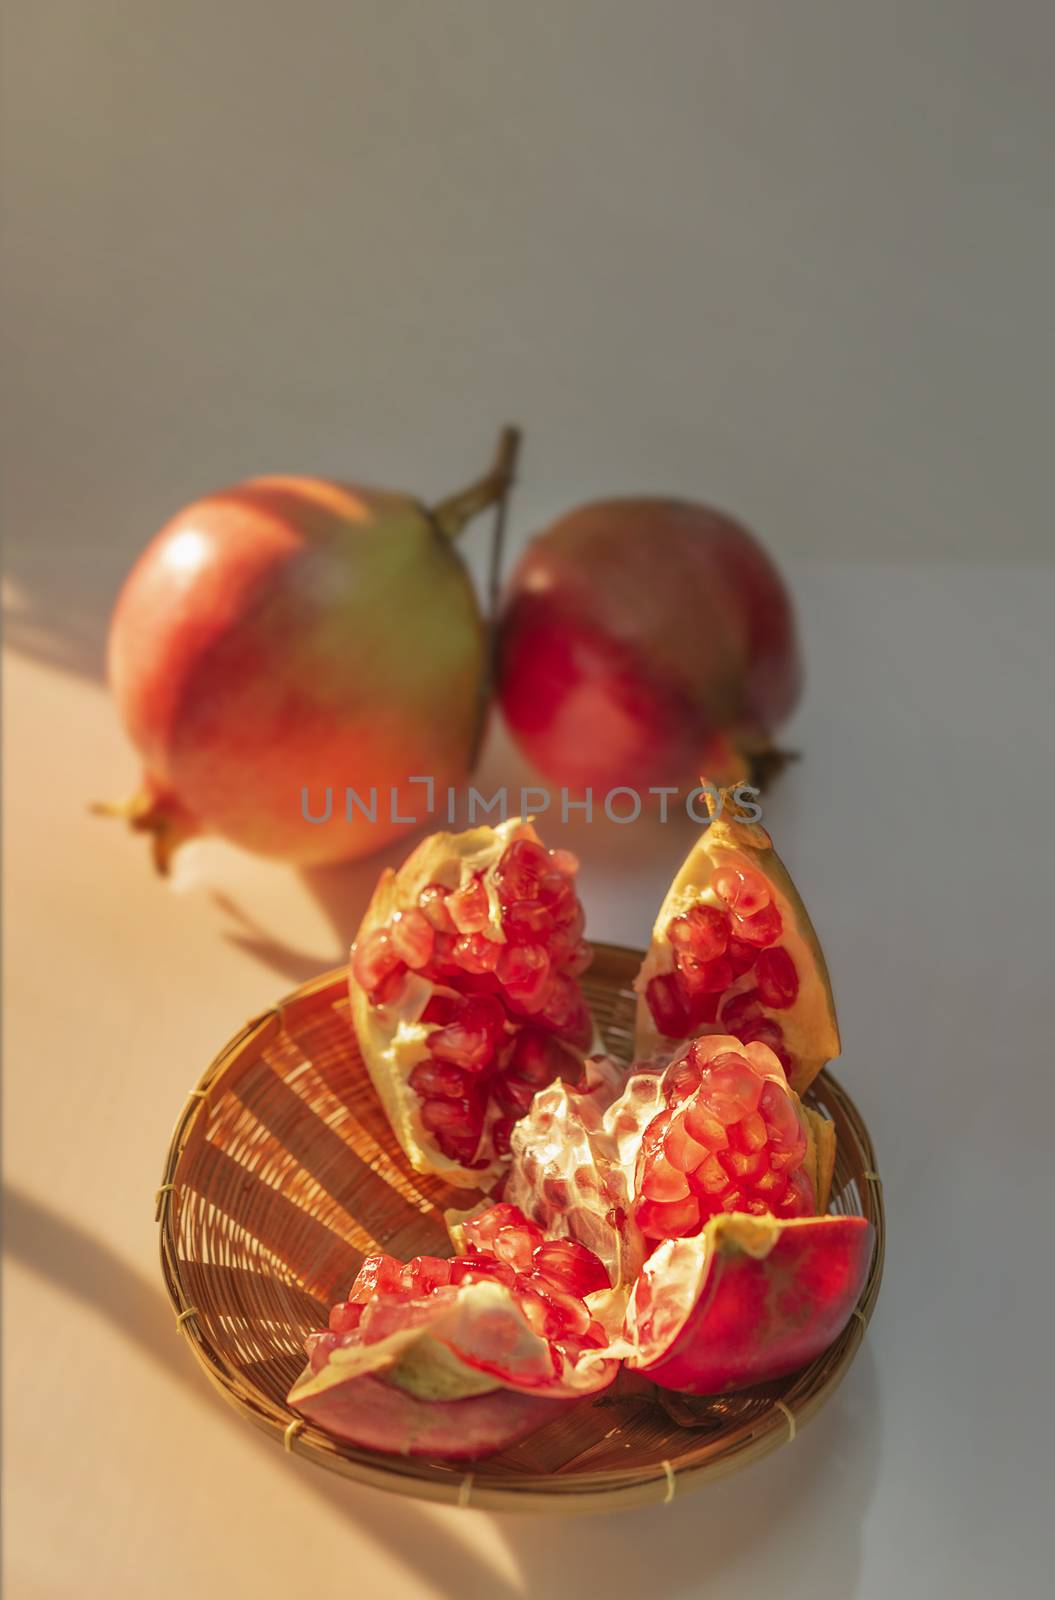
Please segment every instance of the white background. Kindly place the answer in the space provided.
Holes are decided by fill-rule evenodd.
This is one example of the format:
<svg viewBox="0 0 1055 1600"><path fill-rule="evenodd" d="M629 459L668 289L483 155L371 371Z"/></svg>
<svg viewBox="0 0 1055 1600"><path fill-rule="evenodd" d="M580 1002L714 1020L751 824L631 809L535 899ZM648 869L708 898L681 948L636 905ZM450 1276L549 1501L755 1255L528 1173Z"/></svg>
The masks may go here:
<svg viewBox="0 0 1055 1600"><path fill-rule="evenodd" d="M12 0L6 34L8 468L6 1179L8 1583L25 1600L270 1594L537 1597L842 1596L1028 1594L1050 1585L1053 850L1051 481L1052 13L1041 3L568 3L181 4ZM212 1395L174 1334L158 1276L151 1201L171 1123L189 1084L243 1018L340 956L376 867L298 876L217 846L193 847L170 890L150 880L137 846L83 813L88 798L122 792L135 775L99 678L108 607L126 564L161 520L197 492L260 470L317 470L439 495L476 471L507 418L528 435L513 543L579 498L623 490L678 490L730 506L759 529L789 573L803 621L810 685L789 737L805 754L770 800L767 817L825 938L844 1029L844 1076L875 1134L891 1220L887 1275L866 1345L837 1398L797 1441L755 1470L665 1508L573 1525L413 1508L337 1481L269 1447ZM640 944L687 834L578 828L595 935ZM521 770L497 733L484 775L512 783Z"/></svg>

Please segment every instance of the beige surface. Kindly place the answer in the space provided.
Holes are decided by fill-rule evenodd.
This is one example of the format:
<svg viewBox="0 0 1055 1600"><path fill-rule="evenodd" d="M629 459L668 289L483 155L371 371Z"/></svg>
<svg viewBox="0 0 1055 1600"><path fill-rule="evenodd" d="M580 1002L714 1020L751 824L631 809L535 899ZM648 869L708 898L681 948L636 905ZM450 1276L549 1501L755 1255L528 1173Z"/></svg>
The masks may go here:
<svg viewBox="0 0 1055 1600"><path fill-rule="evenodd" d="M192 1080L241 1021L340 953L339 925L353 925L374 865L303 878L216 846L196 847L171 889L151 879L138 844L84 813L88 797L118 792L134 771L99 683L9 656L6 680L5 1345L6 1593L18 1600L226 1600L227 1595L482 1596L485 1600L780 1595L782 1600L878 1600L892 1592L986 1597L1007 1574L1016 1593L1042 1592L1050 1575L1047 1506L1051 1316L1050 1241L1050 930L1053 860L1039 827L1052 795L1052 574L830 568L792 572L810 642L811 691L791 735L806 755L774 795L766 815L826 942L847 1050L840 1071L873 1132L886 1184L890 1239L883 1290L863 1351L833 1403L791 1446L746 1474L664 1507L574 1525L414 1507L333 1479L274 1447L224 1408L177 1337L160 1285L152 1202L171 1122ZM581 828L563 837L580 850L592 930L613 942L640 939L684 836ZM1015 772L1013 819L993 833L1000 775ZM497 740L486 768L513 778L516 768Z"/></svg>

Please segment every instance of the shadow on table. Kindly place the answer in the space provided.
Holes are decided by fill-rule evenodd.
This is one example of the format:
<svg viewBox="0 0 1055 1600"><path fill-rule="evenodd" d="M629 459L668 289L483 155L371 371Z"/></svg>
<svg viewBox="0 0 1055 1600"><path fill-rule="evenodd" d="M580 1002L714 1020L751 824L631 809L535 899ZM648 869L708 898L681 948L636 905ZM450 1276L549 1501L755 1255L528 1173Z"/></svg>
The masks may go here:
<svg viewBox="0 0 1055 1600"><path fill-rule="evenodd" d="M875 1364L866 1341L848 1379L830 1405L791 1443L749 1470L704 1487L672 1502L630 1512L547 1522L544 1531L534 1522L503 1515L494 1517L523 1575L523 1594L559 1600L586 1592L604 1596L604 1600L689 1599L703 1595L758 1594L772 1590L776 1580L783 1595L848 1596L855 1594L861 1558L861 1528L876 1486L880 1424Z"/></svg>
<svg viewBox="0 0 1055 1600"><path fill-rule="evenodd" d="M110 1319L168 1375L182 1382L230 1426L236 1428L248 1447L264 1451L276 1461L276 1445L226 1407L215 1405L209 1390L174 1330L174 1313L163 1295L101 1242L19 1190L4 1189L4 1244L11 1257ZM293 1458L289 1470L311 1472L311 1490L355 1527L355 1531L389 1547L396 1558L438 1593L485 1597L489 1600L519 1600L520 1593L445 1529L438 1517L429 1516L427 1532L414 1538L413 1517L406 1500L375 1492ZM466 1528L469 1533L472 1518L483 1513L467 1513Z"/></svg>

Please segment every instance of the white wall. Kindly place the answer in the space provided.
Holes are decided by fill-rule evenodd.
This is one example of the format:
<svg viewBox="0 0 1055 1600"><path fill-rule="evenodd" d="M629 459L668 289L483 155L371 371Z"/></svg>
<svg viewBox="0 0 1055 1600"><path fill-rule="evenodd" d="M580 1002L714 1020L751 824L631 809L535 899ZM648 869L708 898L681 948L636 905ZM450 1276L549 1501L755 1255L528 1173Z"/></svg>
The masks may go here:
<svg viewBox="0 0 1055 1600"><path fill-rule="evenodd" d="M517 539L570 503L603 491L662 488L710 498L740 511L786 556L1027 558L1050 553L1053 228L1051 180L1054 11L1041 0L699 0L334 0L9 0L6 48L10 561L41 627L60 615L96 649L98 611L131 555L167 514L197 491L261 470L312 469L440 493L474 470L505 417L525 425L529 446L514 525Z"/></svg>

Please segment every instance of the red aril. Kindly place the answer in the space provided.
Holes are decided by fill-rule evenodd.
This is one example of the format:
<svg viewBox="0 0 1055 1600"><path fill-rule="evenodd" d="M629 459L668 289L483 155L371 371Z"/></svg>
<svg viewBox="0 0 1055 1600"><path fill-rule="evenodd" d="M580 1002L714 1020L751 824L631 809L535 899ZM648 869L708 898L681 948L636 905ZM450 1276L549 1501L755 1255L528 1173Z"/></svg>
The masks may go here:
<svg viewBox="0 0 1055 1600"><path fill-rule="evenodd" d="M457 1185L487 1187L508 1157L513 1122L527 1111L536 1090L556 1076L578 1073L593 1026L577 979L590 955L582 937L584 919L571 874L578 864L569 852L549 852L529 825L514 819L496 828L479 828L460 835L437 834L422 842L398 873L383 873L351 952L350 990L359 1045L401 1145L417 1170L438 1172Z"/></svg>
<svg viewBox="0 0 1055 1600"><path fill-rule="evenodd" d="M751 759L769 751L772 733L796 704L801 684L794 615L782 579L762 546L736 521L708 507L670 499L628 498L585 505L567 514L531 542L507 586L500 632L499 693L503 713L516 741L539 770L554 783L604 792L616 786L684 785L686 774L705 770L720 782L740 781Z"/></svg>
<svg viewBox="0 0 1055 1600"><path fill-rule="evenodd" d="M163 871L180 842L198 833L216 833L250 850L304 864L363 857L410 829L421 799L419 774L428 774L439 792L467 775L479 729L486 656L484 624L470 578L453 542L468 518L508 493L516 440L505 434L495 467L482 481L430 510L411 496L307 477L263 477L212 493L181 511L158 533L131 571L117 601L109 637L109 676L119 715L145 766L143 790L125 806L104 807L153 839L155 863ZM346 790L363 798L363 807L346 802Z"/></svg>
<svg viewBox="0 0 1055 1600"><path fill-rule="evenodd" d="M771 1046L794 1088L801 1093L828 1059L839 1053L839 1037L826 965L808 914L764 827L740 818L734 794L722 790L720 807L711 800L712 819L673 881L656 920L650 948L635 985L639 995L636 1052L643 1059L660 1045L718 1031Z"/></svg>

